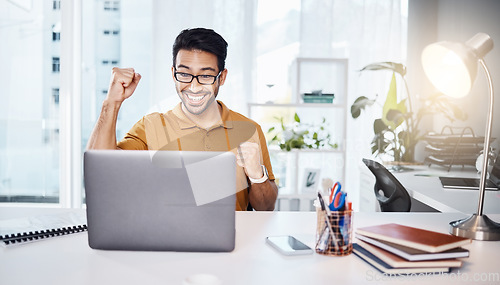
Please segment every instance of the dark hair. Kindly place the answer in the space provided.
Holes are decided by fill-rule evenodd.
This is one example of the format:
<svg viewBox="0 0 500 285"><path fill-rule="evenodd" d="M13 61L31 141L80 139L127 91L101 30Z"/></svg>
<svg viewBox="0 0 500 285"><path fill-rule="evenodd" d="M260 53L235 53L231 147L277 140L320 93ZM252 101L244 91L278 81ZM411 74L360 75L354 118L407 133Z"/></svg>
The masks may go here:
<svg viewBox="0 0 500 285"><path fill-rule="evenodd" d="M214 31L210 29L200 28L194 28L192 29L186 29L182 31L177 37L174 43L173 48L173 65L175 68L176 62L176 57L178 53L181 49L188 50L199 50L211 53L217 56L219 72L225 69L225 61L227 54L227 42L219 34Z"/></svg>

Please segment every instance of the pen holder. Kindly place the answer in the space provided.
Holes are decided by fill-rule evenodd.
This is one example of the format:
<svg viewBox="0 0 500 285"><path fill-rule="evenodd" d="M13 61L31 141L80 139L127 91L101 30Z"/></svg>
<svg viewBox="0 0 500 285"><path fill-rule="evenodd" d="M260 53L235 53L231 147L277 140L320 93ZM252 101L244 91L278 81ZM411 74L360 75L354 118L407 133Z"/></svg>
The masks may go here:
<svg viewBox="0 0 500 285"><path fill-rule="evenodd" d="M352 211L332 211L328 216L320 208L316 208L317 216L316 244L315 249L317 253L332 256L342 256L349 255L352 251ZM329 226L326 220L327 217L329 220Z"/></svg>

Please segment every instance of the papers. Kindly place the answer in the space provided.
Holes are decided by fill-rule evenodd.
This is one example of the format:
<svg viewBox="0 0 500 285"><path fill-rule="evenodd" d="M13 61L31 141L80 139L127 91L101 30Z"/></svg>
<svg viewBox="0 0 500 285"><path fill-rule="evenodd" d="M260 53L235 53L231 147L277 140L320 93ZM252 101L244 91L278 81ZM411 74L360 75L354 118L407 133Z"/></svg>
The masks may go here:
<svg viewBox="0 0 500 285"><path fill-rule="evenodd" d="M51 237L69 234L78 232L82 232L86 230L86 216L84 212L80 213L70 212L52 215L45 215L29 217L4 220L0 220L0 240L5 245L19 244L20 243L29 242Z"/></svg>

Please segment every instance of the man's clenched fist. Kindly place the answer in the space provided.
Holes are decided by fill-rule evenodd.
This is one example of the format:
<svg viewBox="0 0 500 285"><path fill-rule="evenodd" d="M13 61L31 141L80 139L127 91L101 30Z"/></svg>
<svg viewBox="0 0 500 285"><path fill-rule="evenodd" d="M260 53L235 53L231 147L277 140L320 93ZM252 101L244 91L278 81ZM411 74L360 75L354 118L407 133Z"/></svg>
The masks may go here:
<svg viewBox="0 0 500 285"><path fill-rule="evenodd" d="M134 68L120 68L114 67L112 70L111 80L106 100L114 102L120 103L131 96L135 90L141 78L140 74L135 72Z"/></svg>

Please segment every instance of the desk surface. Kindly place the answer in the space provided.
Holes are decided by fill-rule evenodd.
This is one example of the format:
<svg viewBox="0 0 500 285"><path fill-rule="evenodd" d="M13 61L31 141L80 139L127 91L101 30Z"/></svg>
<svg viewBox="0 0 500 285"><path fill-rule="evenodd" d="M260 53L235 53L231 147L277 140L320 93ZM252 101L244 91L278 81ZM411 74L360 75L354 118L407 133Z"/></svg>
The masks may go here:
<svg viewBox="0 0 500 285"><path fill-rule="evenodd" d="M446 189L442 187L439 176L458 177L465 177L480 178L474 168L455 168L448 172L444 168L437 166L414 166L412 170L392 173L402 183L413 198L436 209L441 212L460 212L468 214L476 213L478 205L479 192L475 190ZM486 191L483 213L487 215L493 213L500 214L500 191Z"/></svg>
<svg viewBox="0 0 500 285"><path fill-rule="evenodd" d="M133 252L92 250L87 243L87 233L79 233L30 243L7 248L0 247L0 279L2 284L181 284L184 278L193 274L206 273L216 275L226 284L378 284L382 283L395 284L401 282L408 284L457 284L457 275L470 280L459 284L471 284L474 278L497 278L496 283L500 282L500 269L498 265L498 257L500 253L500 242L474 241L466 247L470 250L470 257L465 260L462 268L453 270L451 276L390 277L384 276L353 254L345 257L329 257L316 254L305 256L282 256L264 242L265 237L272 235L293 235L313 247L316 218L315 212L238 212L236 218L236 249L230 253ZM449 221L465 217L459 213L356 213L354 215L354 228L365 226L393 222L447 233ZM28 215L76 210L58 209L34 209L0 208L0 219L14 218ZM500 215L490 215L495 221L500 221ZM491 284L496 282L481 282L481 284Z"/></svg>

